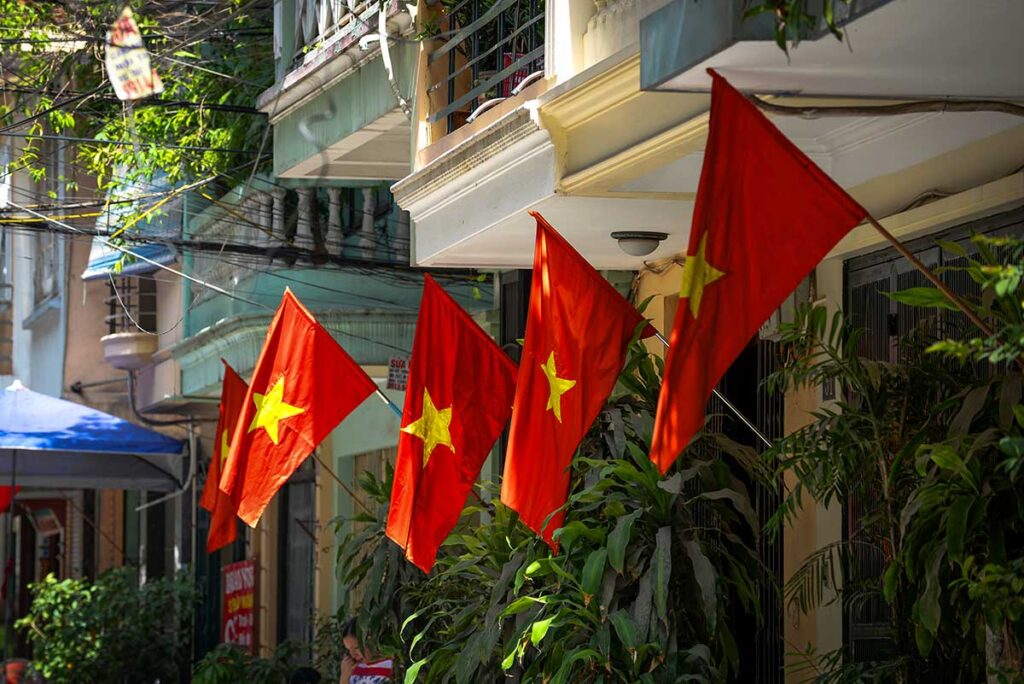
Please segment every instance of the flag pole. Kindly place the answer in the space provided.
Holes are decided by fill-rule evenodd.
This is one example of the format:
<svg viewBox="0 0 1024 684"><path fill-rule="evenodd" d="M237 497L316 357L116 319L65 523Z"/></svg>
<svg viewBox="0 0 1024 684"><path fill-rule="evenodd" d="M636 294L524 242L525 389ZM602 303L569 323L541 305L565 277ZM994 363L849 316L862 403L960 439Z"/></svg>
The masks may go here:
<svg viewBox="0 0 1024 684"><path fill-rule="evenodd" d="M401 409L384 394L383 391L378 388L375 391L376 395L391 409L393 413L400 418L402 418L403 413Z"/></svg>
<svg viewBox="0 0 1024 684"><path fill-rule="evenodd" d="M994 337L995 333L990 326L983 321L964 301L947 287L935 274L907 249L905 245L894 236L874 218L870 214L866 214L866 221L906 259L932 283L935 287L988 337Z"/></svg>
<svg viewBox="0 0 1024 684"><path fill-rule="evenodd" d="M750 420L731 402L715 387L712 390L714 396L718 398L725 406L729 410L768 448L772 448L775 444L768 439L758 427ZM667 349L671 346L668 341L661 332L655 330L655 336Z"/></svg>
<svg viewBox="0 0 1024 684"><path fill-rule="evenodd" d="M333 469L328 466L321 458L318 452L318 449L314 449L313 456L316 461L336 482L356 503L360 505L366 513L372 515L372 511L360 500L356 496L352 489L343 482Z"/></svg>

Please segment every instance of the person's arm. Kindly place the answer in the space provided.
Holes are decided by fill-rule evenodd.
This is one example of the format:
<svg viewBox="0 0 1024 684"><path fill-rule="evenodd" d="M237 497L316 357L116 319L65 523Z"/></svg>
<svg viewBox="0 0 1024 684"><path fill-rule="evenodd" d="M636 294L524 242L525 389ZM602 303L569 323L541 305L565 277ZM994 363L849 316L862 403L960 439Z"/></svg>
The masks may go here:
<svg viewBox="0 0 1024 684"><path fill-rule="evenodd" d="M341 673L339 681L339 684L350 684L350 680L356 665L356 662L350 655L346 654L341 663Z"/></svg>

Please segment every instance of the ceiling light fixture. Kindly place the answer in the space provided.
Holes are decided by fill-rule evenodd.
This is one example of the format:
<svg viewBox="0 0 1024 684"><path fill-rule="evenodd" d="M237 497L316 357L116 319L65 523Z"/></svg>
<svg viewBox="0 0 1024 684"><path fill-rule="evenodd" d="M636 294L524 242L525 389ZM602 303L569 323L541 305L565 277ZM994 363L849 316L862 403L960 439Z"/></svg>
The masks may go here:
<svg viewBox="0 0 1024 684"><path fill-rule="evenodd" d="M633 256L645 256L653 252L661 242L668 237L667 233L648 231L617 231L611 233L611 237L617 241L620 249L627 254Z"/></svg>

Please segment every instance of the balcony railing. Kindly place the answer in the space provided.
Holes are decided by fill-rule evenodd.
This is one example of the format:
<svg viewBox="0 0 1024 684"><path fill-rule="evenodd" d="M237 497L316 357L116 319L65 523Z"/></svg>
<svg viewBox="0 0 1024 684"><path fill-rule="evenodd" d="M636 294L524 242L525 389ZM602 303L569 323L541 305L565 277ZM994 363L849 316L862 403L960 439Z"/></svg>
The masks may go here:
<svg viewBox="0 0 1024 684"><path fill-rule="evenodd" d="M409 221L407 212L398 209L386 187L307 187L294 190L278 186L249 192L243 199L238 196L240 189L236 188L195 220L189 230L192 240L211 251L195 255L194 268L202 278L231 287L272 262L281 262L281 268L379 263L407 264L409 257ZM212 290L204 290L198 298L208 297Z"/></svg>
<svg viewBox="0 0 1024 684"><path fill-rule="evenodd" d="M322 49L342 43L350 44L365 34L376 31L379 6L378 0L295 0L295 34L296 54L294 66L300 66Z"/></svg>
<svg viewBox="0 0 1024 684"><path fill-rule="evenodd" d="M440 77L429 86L430 94L443 93L445 105L428 116L428 123L446 121L448 134L472 120L474 112L516 94L519 85L544 68L544 0L461 0L444 13L446 29L435 40L442 41L429 56L430 72Z"/></svg>

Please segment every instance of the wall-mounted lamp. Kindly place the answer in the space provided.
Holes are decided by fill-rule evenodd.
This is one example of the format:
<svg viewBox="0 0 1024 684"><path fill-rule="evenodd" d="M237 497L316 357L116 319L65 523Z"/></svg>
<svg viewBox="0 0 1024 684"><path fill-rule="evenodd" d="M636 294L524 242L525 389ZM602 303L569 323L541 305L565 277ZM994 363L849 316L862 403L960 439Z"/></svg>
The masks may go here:
<svg viewBox="0 0 1024 684"><path fill-rule="evenodd" d="M617 241L620 248L627 254L633 256L645 256L653 252L661 242L669 236L665 233L650 231L617 231L611 233L611 237Z"/></svg>

